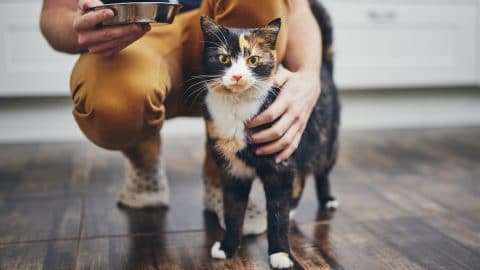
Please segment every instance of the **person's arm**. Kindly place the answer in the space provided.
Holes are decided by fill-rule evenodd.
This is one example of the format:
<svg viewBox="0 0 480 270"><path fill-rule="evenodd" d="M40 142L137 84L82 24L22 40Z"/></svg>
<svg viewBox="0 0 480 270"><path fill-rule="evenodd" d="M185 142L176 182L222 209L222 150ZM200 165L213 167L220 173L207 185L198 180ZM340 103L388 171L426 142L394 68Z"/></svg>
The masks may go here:
<svg viewBox="0 0 480 270"><path fill-rule="evenodd" d="M77 36L72 26L77 10L77 4L75 0L66 1L44 0L40 20L40 27L43 34L53 49L60 51L71 53L78 53L82 51L77 41Z"/></svg>
<svg viewBox="0 0 480 270"><path fill-rule="evenodd" d="M151 29L149 25L134 24L121 26L99 28L95 27L100 23L115 16L112 10L106 9L87 13L86 10L91 7L97 6L103 3L99 0L44 0L43 5L40 22L41 31L51 46L56 50L69 53L78 53L87 52L96 53L107 56L113 55L131 44Z"/></svg>
<svg viewBox="0 0 480 270"><path fill-rule="evenodd" d="M291 2L292 7L289 16L289 27L290 31L287 37L287 48L285 56L284 63L288 69L294 72L310 71L319 74L322 60L321 33L317 22L311 11L310 5L308 0L296 0Z"/></svg>
<svg viewBox="0 0 480 270"><path fill-rule="evenodd" d="M313 109L320 94L320 82L319 78L322 52L321 43L321 33L318 25L310 9L308 0L290 1L291 9L289 15L289 28L284 63L287 69L280 69L275 79L275 84L281 88L280 94L273 104L265 111L247 123L249 128L258 126L278 120L272 127L255 134L251 137L254 143L270 143L257 149L257 155L263 155L279 153L276 159L277 163L287 159L297 148L306 125Z"/></svg>

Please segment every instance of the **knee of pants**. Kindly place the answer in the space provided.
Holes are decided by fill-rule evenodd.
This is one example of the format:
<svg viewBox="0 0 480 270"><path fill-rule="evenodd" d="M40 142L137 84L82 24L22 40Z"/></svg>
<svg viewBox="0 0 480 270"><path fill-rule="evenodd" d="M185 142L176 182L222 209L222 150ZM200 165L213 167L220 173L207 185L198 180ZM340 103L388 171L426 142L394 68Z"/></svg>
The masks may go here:
<svg viewBox="0 0 480 270"><path fill-rule="evenodd" d="M123 150L136 145L142 140L151 136L158 132L165 118L165 109L163 105L164 96L153 89L142 89L137 85L130 85L126 84L120 89L110 89L106 86L103 87L84 84L74 89L73 96L73 114L80 128L87 138L100 147L112 150Z"/></svg>

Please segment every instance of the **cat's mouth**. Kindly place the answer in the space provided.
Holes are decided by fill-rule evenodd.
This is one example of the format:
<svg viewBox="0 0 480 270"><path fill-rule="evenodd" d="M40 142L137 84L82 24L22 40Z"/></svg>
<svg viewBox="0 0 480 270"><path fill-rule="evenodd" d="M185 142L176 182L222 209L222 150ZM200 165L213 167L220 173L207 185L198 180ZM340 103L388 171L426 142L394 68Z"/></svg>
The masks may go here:
<svg viewBox="0 0 480 270"><path fill-rule="evenodd" d="M226 90L233 94L235 94L242 93L246 91L251 88L249 85L245 84L240 84L236 83L238 84L226 85L224 87Z"/></svg>
<svg viewBox="0 0 480 270"><path fill-rule="evenodd" d="M227 85L222 83L221 84L211 83L209 85L209 89L212 91L223 94L228 95L236 95L245 93L252 89L252 85L251 85L247 83L239 83L231 84Z"/></svg>

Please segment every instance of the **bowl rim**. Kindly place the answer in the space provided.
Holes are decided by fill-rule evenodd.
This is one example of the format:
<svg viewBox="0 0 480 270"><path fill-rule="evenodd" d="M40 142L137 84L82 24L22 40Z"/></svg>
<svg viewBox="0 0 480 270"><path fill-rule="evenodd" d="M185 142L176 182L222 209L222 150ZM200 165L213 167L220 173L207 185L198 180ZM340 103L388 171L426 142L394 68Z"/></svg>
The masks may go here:
<svg viewBox="0 0 480 270"><path fill-rule="evenodd" d="M183 5L178 3L155 2L125 2L121 3L113 3L100 5L92 7L86 10L89 11L104 8L106 8L118 6L126 6L145 5L152 5L156 6L160 5L169 6L179 7L179 8L183 7Z"/></svg>

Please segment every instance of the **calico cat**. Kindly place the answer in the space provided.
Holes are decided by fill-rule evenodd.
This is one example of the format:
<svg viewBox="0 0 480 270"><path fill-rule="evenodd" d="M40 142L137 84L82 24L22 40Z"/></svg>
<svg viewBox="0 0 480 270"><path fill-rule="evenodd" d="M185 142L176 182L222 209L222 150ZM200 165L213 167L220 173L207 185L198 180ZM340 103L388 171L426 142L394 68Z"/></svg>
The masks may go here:
<svg viewBox="0 0 480 270"><path fill-rule="evenodd" d="M318 200L322 208L337 208L337 201L331 196L328 176L335 162L337 153L337 137L339 121L339 105L337 91L332 78L333 67L330 53L331 41L331 29L327 15L321 6L312 6L313 10L322 30L324 46L323 64L320 76L322 89L296 152L287 160L278 164L275 161L275 155L265 156L256 156L255 149L259 146L249 143L249 138L252 134L271 126L271 124L249 130L243 124L266 109L275 99L279 90L273 87L273 77L279 67L275 55L276 40L281 26L281 19L275 19L263 28L253 29L232 29L218 25L208 17L201 17L201 24L204 35L204 47L202 55L202 64L208 90L204 98L204 117L206 121L208 139L207 144L220 171L224 196L224 215L226 226L225 237L221 243L216 242L211 249L212 258L223 259L234 256L239 246L244 215L252 183L255 178L259 177L263 184L266 196L268 225L269 261L273 268L288 268L293 266L289 253L288 235L289 215L298 205L303 189L306 176L311 174L315 177Z"/></svg>

